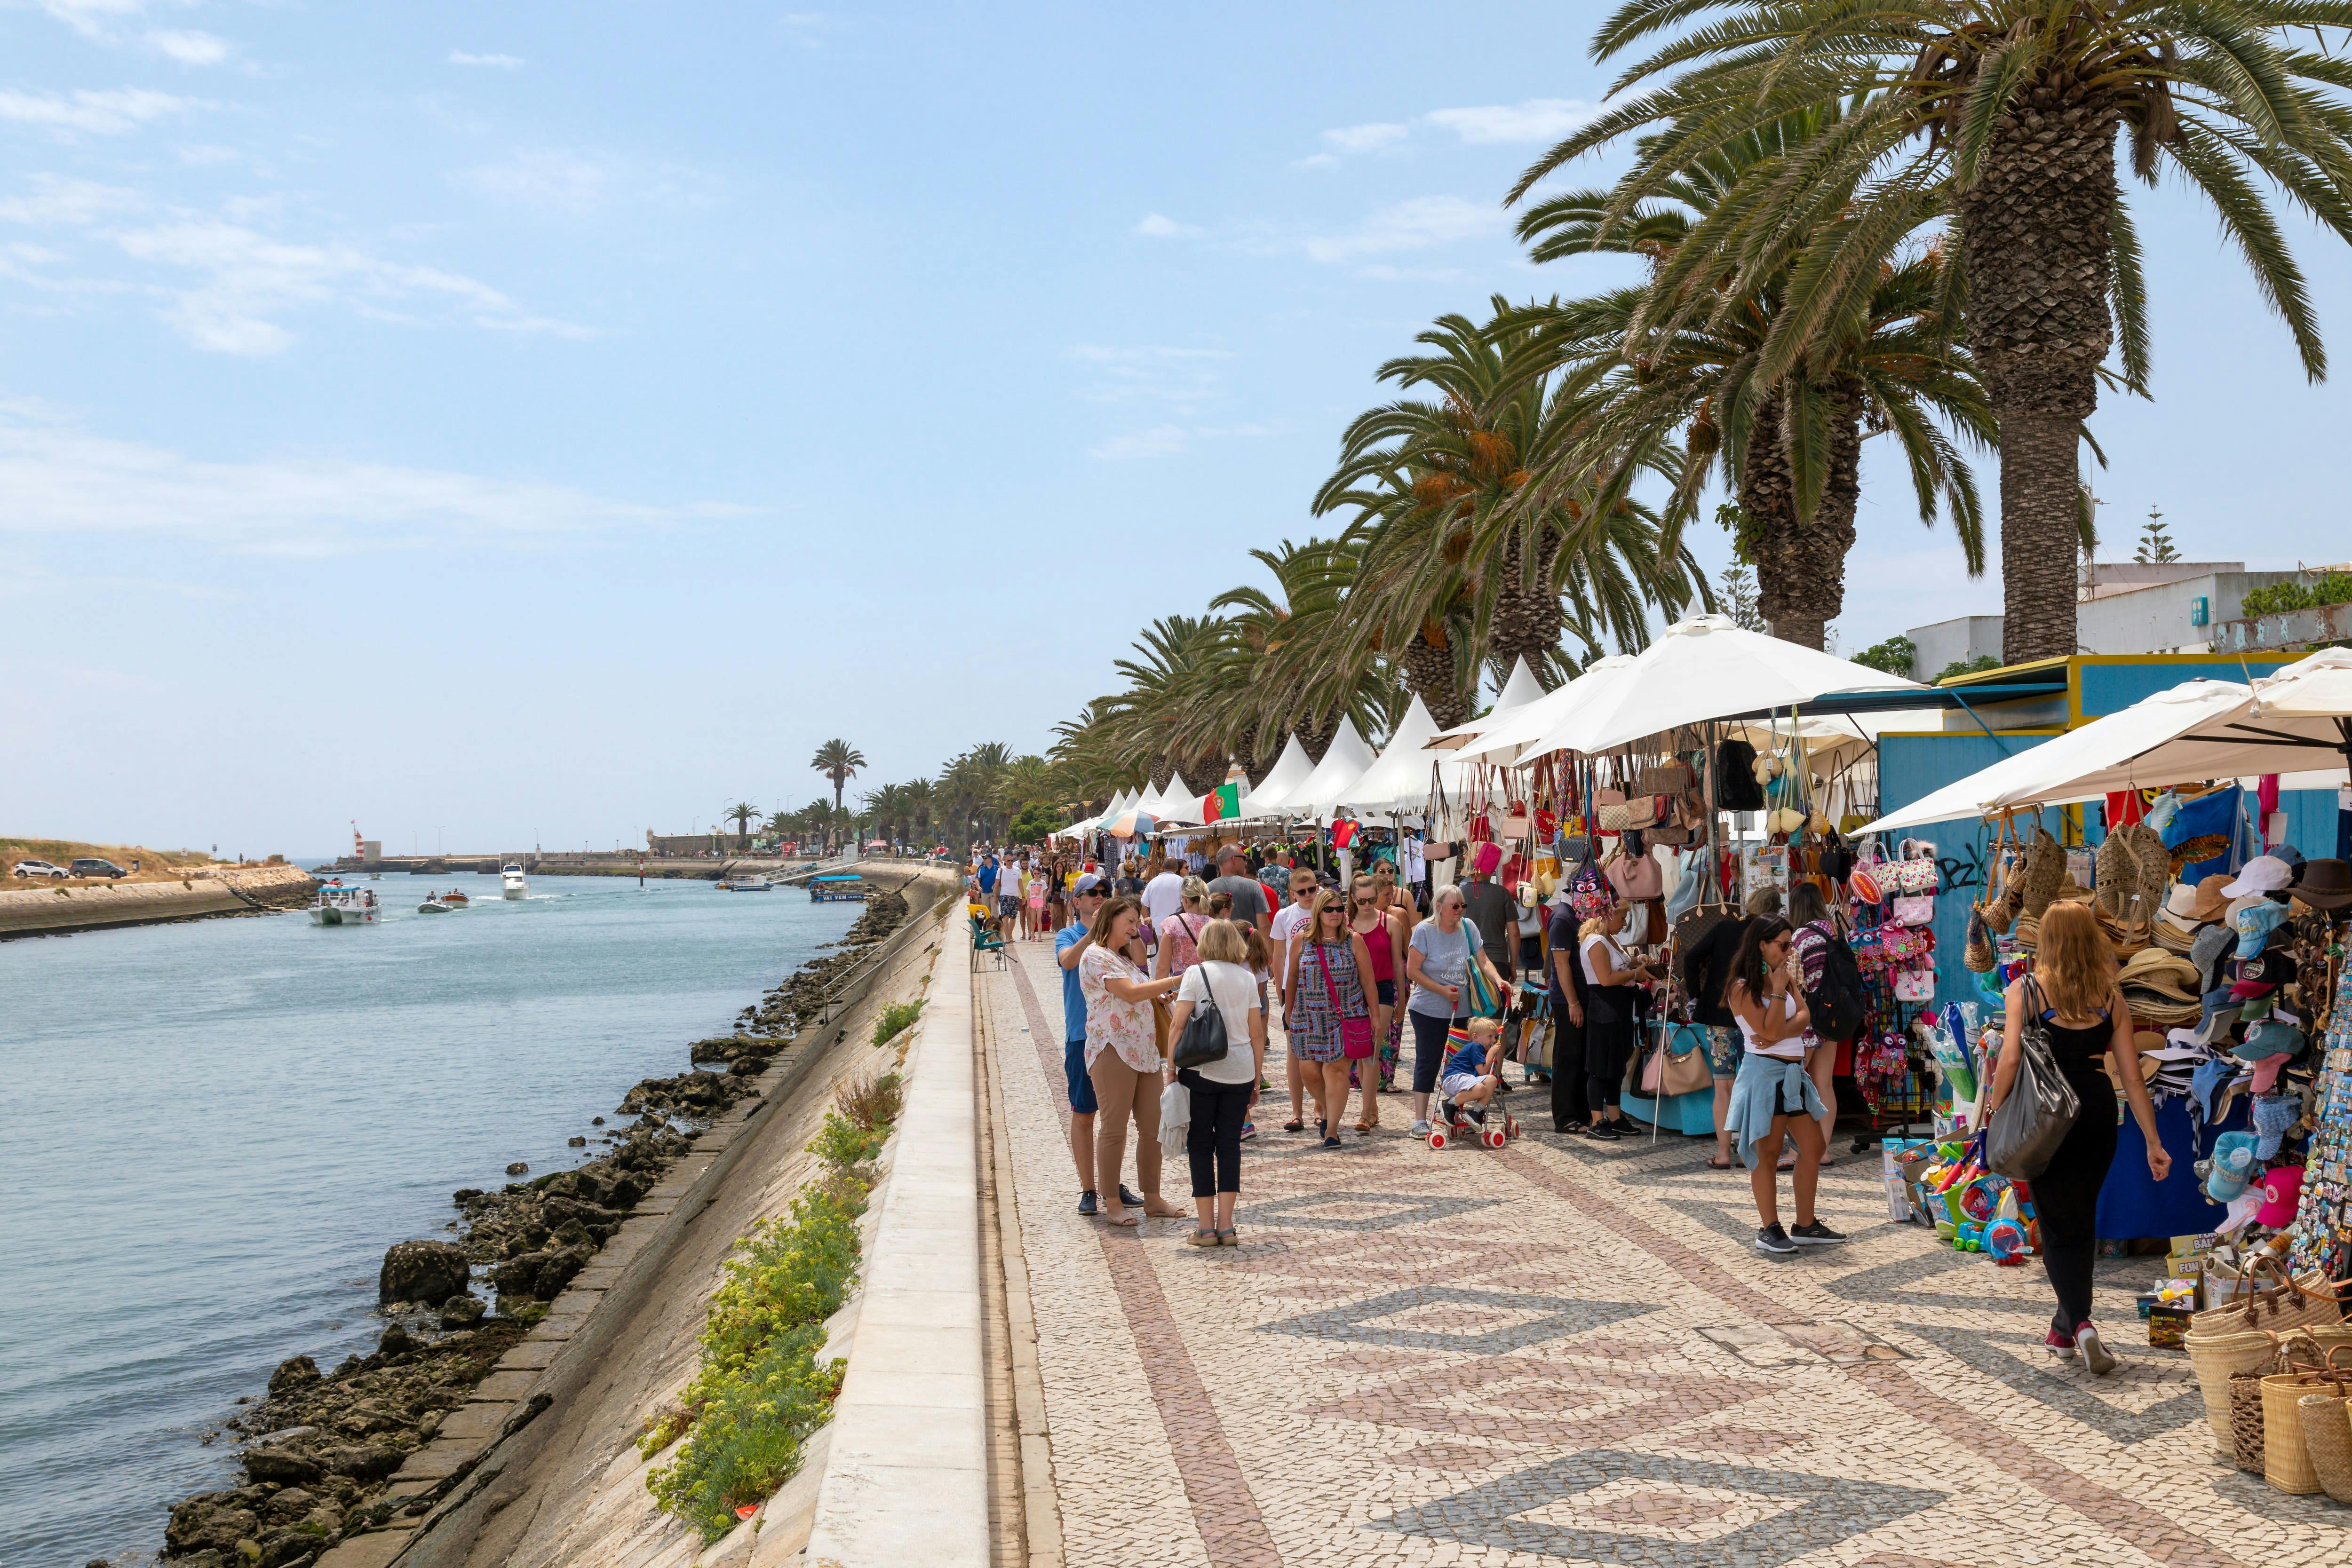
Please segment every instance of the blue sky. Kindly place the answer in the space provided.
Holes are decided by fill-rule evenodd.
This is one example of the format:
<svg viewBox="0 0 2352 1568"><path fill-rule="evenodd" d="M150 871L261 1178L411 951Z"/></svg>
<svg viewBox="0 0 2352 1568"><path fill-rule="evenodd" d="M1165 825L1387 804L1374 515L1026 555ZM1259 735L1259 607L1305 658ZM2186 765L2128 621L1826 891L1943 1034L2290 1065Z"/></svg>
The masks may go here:
<svg viewBox="0 0 2352 1568"><path fill-rule="evenodd" d="M772 808L814 796L809 751L836 733L866 750L875 782L913 775L985 738L1041 750L1149 617L1192 611L1253 571L1245 551L1309 531L1307 504L1349 418L1380 399L1370 373L1438 313L1612 282L1612 262L1530 268L1509 245L1499 196L1531 156L1589 110L1606 83L1583 57L1596 7L1494 6L1444 26L1423 5L872 6L839 11L616 4L331 5L287 0L17 0L0 18L0 712L15 757L0 831L316 853L360 826L394 846L597 845L686 827L738 797ZM2158 306L2158 402L2107 406L2095 424L2116 465L2095 482L2114 538L2158 503L2189 553L2276 566L2352 555L2333 491L2345 392L2308 386L2208 219L2172 192L2137 198ZM1869 471L1842 644L1999 603L1998 581L1966 582L1947 538L1920 531L1899 488ZM2324 324L2351 354L2352 260L2299 229Z"/></svg>

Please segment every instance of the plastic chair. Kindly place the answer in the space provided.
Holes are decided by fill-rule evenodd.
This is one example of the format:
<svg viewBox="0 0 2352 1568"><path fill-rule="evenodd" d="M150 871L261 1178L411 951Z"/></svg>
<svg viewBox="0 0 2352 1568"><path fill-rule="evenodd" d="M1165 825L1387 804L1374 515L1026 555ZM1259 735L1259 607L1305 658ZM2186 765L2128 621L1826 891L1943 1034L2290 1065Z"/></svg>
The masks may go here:
<svg viewBox="0 0 2352 1568"><path fill-rule="evenodd" d="M1005 966L1007 943L1001 933L989 930L978 917L968 916L971 928L972 945L971 966L974 970L980 968L982 955L993 955L995 967L1002 968Z"/></svg>

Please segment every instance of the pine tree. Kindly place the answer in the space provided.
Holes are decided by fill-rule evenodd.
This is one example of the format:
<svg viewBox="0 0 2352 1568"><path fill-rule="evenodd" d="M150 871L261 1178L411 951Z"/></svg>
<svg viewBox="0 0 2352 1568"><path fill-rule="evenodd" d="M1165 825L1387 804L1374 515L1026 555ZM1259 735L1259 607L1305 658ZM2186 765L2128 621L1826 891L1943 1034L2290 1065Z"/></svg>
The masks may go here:
<svg viewBox="0 0 2352 1568"><path fill-rule="evenodd" d="M1725 570L1718 580L1718 595L1725 612L1741 629L1769 633L1769 627L1758 607L1758 591L1754 577L1748 565L1735 563Z"/></svg>
<svg viewBox="0 0 2352 1568"><path fill-rule="evenodd" d="M2148 515L2149 520L2144 528L2135 558L2137 564L2165 564L2180 560L2180 554L2161 520L2163 514L2152 505Z"/></svg>

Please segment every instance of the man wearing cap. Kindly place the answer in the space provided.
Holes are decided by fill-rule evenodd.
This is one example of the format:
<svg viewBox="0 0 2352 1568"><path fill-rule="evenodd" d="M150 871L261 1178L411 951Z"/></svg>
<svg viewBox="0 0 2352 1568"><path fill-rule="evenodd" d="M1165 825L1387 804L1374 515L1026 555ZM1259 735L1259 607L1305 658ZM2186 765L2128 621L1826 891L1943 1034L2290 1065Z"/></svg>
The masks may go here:
<svg viewBox="0 0 2352 1568"><path fill-rule="evenodd" d="M1272 909L1262 884L1247 872L1247 856L1238 844L1227 844L1218 852L1217 866L1220 874L1208 883L1211 893L1227 893L1232 898L1232 918L1257 924L1262 935L1270 936Z"/></svg>
<svg viewBox="0 0 2352 1568"><path fill-rule="evenodd" d="M1073 895L1074 922L1055 934L1056 960L1064 973L1065 1053L1066 1083L1071 1110L1069 1134L1071 1150L1082 1187L1077 1207L1080 1214L1094 1215L1100 1211L1095 1157L1095 1124L1097 1103L1086 1063L1087 1009L1078 971L1080 961L1092 942L1090 927L1109 892L1102 873L1089 871L1077 876ZM1139 1207L1144 1201L1121 1184L1118 1189L1122 1204Z"/></svg>

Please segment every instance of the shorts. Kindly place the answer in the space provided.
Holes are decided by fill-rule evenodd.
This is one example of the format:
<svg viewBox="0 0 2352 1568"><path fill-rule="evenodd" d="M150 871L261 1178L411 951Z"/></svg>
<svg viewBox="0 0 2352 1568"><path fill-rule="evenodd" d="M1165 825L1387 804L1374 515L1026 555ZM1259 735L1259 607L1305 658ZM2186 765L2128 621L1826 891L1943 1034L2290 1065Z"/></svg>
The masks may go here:
<svg viewBox="0 0 2352 1568"><path fill-rule="evenodd" d="M1000 895L998 902L1000 916L1009 917L1013 915L1019 907L1020 900L1014 895Z"/></svg>
<svg viewBox="0 0 2352 1568"><path fill-rule="evenodd" d="M1746 1054L1740 1033L1737 1027L1708 1026L1708 1054L1711 1075L1718 1081L1736 1078L1741 1061Z"/></svg>
<svg viewBox="0 0 2352 1568"><path fill-rule="evenodd" d="M1065 1066L1068 1097L1072 1113L1076 1114L1092 1115L1097 1112L1098 1103L1087 1070L1085 1039L1066 1042Z"/></svg>
<svg viewBox="0 0 2352 1568"><path fill-rule="evenodd" d="M1397 992L1396 982L1391 978L1376 980L1376 993L1379 1003L1386 1008L1395 1006Z"/></svg>
<svg viewBox="0 0 2352 1568"><path fill-rule="evenodd" d="M1481 1072L1463 1071L1447 1071L1443 1074L1440 1084L1443 1093L1449 1098L1455 1097L1477 1087L1486 1075Z"/></svg>

